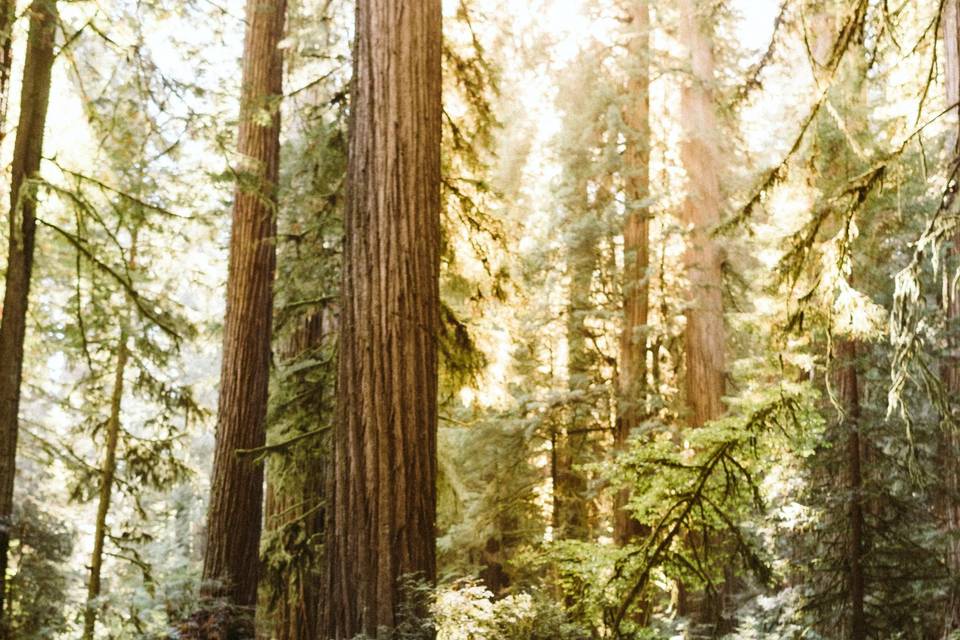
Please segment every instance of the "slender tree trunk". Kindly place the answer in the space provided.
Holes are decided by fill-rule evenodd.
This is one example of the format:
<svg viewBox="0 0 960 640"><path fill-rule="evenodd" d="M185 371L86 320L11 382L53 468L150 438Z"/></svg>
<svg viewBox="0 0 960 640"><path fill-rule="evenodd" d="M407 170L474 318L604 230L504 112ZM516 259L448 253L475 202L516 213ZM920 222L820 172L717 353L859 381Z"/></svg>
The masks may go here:
<svg viewBox="0 0 960 640"><path fill-rule="evenodd" d="M227 297L216 445L212 477L203 574L208 595L222 597L232 606L252 609L256 605L263 492L263 466L248 457L239 457L236 451L264 445L270 360L271 323L276 255L276 218L280 123L279 102L282 92L282 55L278 45L283 35L286 0L248 0L246 7L247 22L243 69L240 130L238 142L242 165L234 202L227 288ZM233 618L228 624L238 624L239 618Z"/></svg>
<svg viewBox="0 0 960 640"><path fill-rule="evenodd" d="M861 415L858 364L858 345L853 339L841 338L836 342L833 355L835 384L839 402L843 411L840 426L846 430L846 473L845 484L849 494L847 513L848 536L847 541L847 571L846 580L847 602L849 609L849 640L865 640L867 632L865 613L864 532L865 523L862 490L863 478L862 474L863 452L860 430ZM812 51L815 61L822 65L826 63L836 38L835 19L836 6L829 3L811 16L815 36ZM838 158L829 158L832 165L843 163L845 174L851 172L851 156L847 153ZM857 78L861 75L850 73L845 78ZM845 105L848 101L846 95L842 95ZM862 99L863 86L861 82L860 89Z"/></svg>
<svg viewBox="0 0 960 640"><path fill-rule="evenodd" d="M713 89L715 78L712 36L700 11L704 4L693 0L680 0L681 14L680 40L687 51L691 77L683 85L681 100L681 118L683 133L680 158L687 177L686 190L681 208L681 218L689 232L684 260L690 285L689 308L686 314L685 344L686 362L685 388L691 426L698 427L721 416L724 411L722 399L725 388L725 334L722 291L722 253L711 233L720 220L721 210L719 128Z"/></svg>
<svg viewBox="0 0 960 640"><path fill-rule="evenodd" d="M940 507L940 517L949 536L948 566L954 579L960 576L960 542L956 538L960 528L960 450L956 428L950 419L942 431L939 456L943 468L944 486ZM952 277L948 277L944 298L948 331L948 355L941 374L950 399L960 398L960 316L960 294ZM958 105L960 101L960 0L946 0L943 17L944 33L946 98L948 106ZM945 637L952 631L960 627L960 592L952 588L945 623ZM954 269L960 268L960 234L955 234L948 250L948 265ZM952 112L956 126L953 155L955 161L960 163L960 107L953 107Z"/></svg>
<svg viewBox="0 0 960 640"><path fill-rule="evenodd" d="M846 477L842 480L849 492L849 503L847 509L847 605L849 609L849 640L865 640L867 636L865 602L867 585L864 566L865 552L865 503L862 491L865 441L860 432L861 420L860 385L857 361L860 349L856 340L841 337L835 345L833 355L835 384L839 402L843 411L840 427L845 430L846 439L845 448ZM814 35L812 55L818 64L826 66L837 37L837 12L840 6L835 2L828 2L819 7L813 14L810 21ZM851 103L851 96L862 104L867 102L865 72L863 57L855 57L845 60L840 83L833 89L844 109ZM846 145L843 153L826 159L832 169L841 168L844 176L856 171L856 159Z"/></svg>
<svg viewBox="0 0 960 640"><path fill-rule="evenodd" d="M12 48L13 40L12 33L16 17L16 0L0 0L0 145L6 138L6 125L9 101L9 90L12 68Z"/></svg>
<svg viewBox="0 0 960 640"><path fill-rule="evenodd" d="M273 640L314 640L318 638L319 610L321 602L320 584L306 562L298 558L282 578L284 582L269 609ZM304 536L310 537L322 532L323 511L318 508L318 502L323 501L322 480L322 468L310 470L301 491L295 493L268 482L265 507L265 525L268 530L278 529L300 520ZM316 484L309 480L319 480Z"/></svg>
<svg viewBox="0 0 960 640"><path fill-rule="evenodd" d="M620 338L619 382L620 408L615 435L616 449L623 449L631 433L640 427L645 409L647 366L647 342L646 333L649 311L649 210L645 202L649 197L650 133L649 110L649 79L650 13L648 0L638 0L633 4L632 25L633 36L630 45L631 58L636 66L628 83L628 98L631 102L624 111L624 121L631 130L624 156L625 192L628 205L624 226L623 328ZM639 525L625 509L631 492L624 488L615 496L615 541L624 545L640 532Z"/></svg>
<svg viewBox="0 0 960 640"><path fill-rule="evenodd" d="M90 574L88 582L87 603L84 615L84 625L83 636L84 640L93 640L97 615L97 608L93 602L101 595L101 576L103 553L107 527L106 522L110 507L116 466L116 454L118 446L120 429L120 418L124 384L124 375L129 354L128 350L126 329L122 327L119 339L114 384L111 397L110 412L107 424L106 445L100 473L100 483L93 552L91 557Z"/></svg>
<svg viewBox="0 0 960 640"><path fill-rule="evenodd" d="M27 311L35 241L35 187L26 180L36 177L39 171L50 88L57 13L56 0L35 0L30 9L30 24L21 95L21 108L12 166L9 242L5 289L0 327L0 617L4 612L5 579L13 504L21 379L22 375Z"/></svg>
<svg viewBox="0 0 960 640"><path fill-rule="evenodd" d="M116 366L106 431L105 450L100 472L100 482L94 540L94 548L91 556L90 571L88 582L87 604L84 613L84 621L83 640L93 640L98 610L93 601L101 595L101 578L103 554L107 528L106 521L111 506L112 492L116 470L116 457L121 427L121 415L125 372L129 356L127 328L122 325L118 342ZM135 264L137 251L137 230L134 229L129 260L130 265Z"/></svg>
<svg viewBox="0 0 960 640"><path fill-rule="evenodd" d="M585 495L587 488L586 480L583 475L575 466L581 462L587 445L587 439L584 433L578 433L569 431L558 433L554 439L557 449L554 456L553 473L553 536L555 540L566 539L585 540L588 536L588 511Z"/></svg>
<svg viewBox="0 0 960 640"><path fill-rule="evenodd" d="M566 429L558 438L556 473L554 488L554 539L587 539L589 530L589 517L586 497L587 483L583 473L575 467L583 462L588 446L587 430L592 422L590 404L591 368L591 356L585 319L592 304L591 295L593 280L597 262L598 238L591 220L585 225L579 225L567 250L567 271L570 281L570 288L566 330L568 350L568 389L572 393ZM582 198L574 208L575 216L588 216L588 209L586 184L580 187Z"/></svg>
<svg viewBox="0 0 960 640"><path fill-rule="evenodd" d="M864 533L864 519L862 491L860 421L861 416L857 362L857 346L853 340L841 339L835 349L836 372L838 396L844 411L843 421L848 430L847 445L848 486L850 493L849 514L848 585L849 603L851 611L850 624L850 640L865 640L867 633L864 608L865 586L863 563Z"/></svg>
<svg viewBox="0 0 960 640"><path fill-rule="evenodd" d="M296 457L280 460L274 469L272 460L267 475L267 495L265 505L265 526L268 531L278 531L292 524L299 526L303 537L309 540L323 534L324 512L321 506L324 499L324 474L325 460L320 457L318 444L316 456L298 452ZM273 640L315 640L319 634L319 612L321 597L316 561L307 550L306 557L296 557L289 566L289 574L281 577L280 591L272 594L271 612ZM281 348L281 355L286 361L316 352L335 333L334 316L332 311L325 308L304 318L302 324ZM315 421L309 419L305 425L307 430L319 429L327 417L323 413L333 391L332 387L318 389L306 400L313 406L305 411L306 415L318 417Z"/></svg>
<svg viewBox="0 0 960 640"><path fill-rule="evenodd" d="M440 0L361 0L357 7L345 221L338 372L338 417L334 434L332 483L329 488L325 609L321 637L345 640L363 632L376 638L404 623L405 613L425 614L425 603L401 583L407 577L434 583L436 575L435 549L437 412L437 337L439 318L440 187L442 14Z"/></svg>

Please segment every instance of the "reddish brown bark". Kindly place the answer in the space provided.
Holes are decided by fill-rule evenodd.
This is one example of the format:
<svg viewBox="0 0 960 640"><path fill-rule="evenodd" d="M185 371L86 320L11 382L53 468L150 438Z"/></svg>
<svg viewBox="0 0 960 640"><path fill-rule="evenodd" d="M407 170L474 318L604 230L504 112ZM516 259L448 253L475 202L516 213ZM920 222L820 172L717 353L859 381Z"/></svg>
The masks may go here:
<svg viewBox="0 0 960 640"><path fill-rule="evenodd" d="M16 0L0 0L0 145L4 141L6 134L6 124L9 101L9 90L12 68L12 47L13 41L12 32L16 16Z"/></svg>
<svg viewBox="0 0 960 640"><path fill-rule="evenodd" d="M693 0L680 0L681 20L680 39L687 52L690 74L681 91L681 119L683 134L681 158L687 179L685 195L681 208L681 219L688 228L687 248L684 259L690 286L689 307L686 313L685 345L686 363L685 389L689 411L689 425L696 427L721 416L724 412L723 399L725 387L725 333L722 288L722 253L711 233L720 221L722 202L720 179L719 127L714 95L715 73L712 37L701 14L705 4Z"/></svg>
<svg viewBox="0 0 960 640"><path fill-rule="evenodd" d="M12 166L9 242L5 288L0 329L0 617L3 611L10 519L12 515L18 433L18 419L28 301L34 253L36 218L35 188L27 180L35 177L39 171L50 88L57 15L56 0L35 0L30 9L30 24L25 65L23 73L20 114Z"/></svg>
<svg viewBox="0 0 960 640"><path fill-rule="evenodd" d="M850 492L849 513L848 568L848 582L847 587L850 609L850 640L865 640L867 633L864 605L865 597L865 584L863 563L864 543L864 521L861 472L862 450L860 434L860 421L861 415L858 372L857 367L857 345L853 340L841 339L835 347L836 377L837 395L844 413L842 422L847 430L847 457L848 487Z"/></svg>
<svg viewBox="0 0 960 640"><path fill-rule="evenodd" d="M712 29L706 11L709 5L693 0L680 0L679 41L685 52L689 73L681 89L680 119L683 138L680 147L681 163L686 175L684 196L680 209L680 219L687 228L686 247L683 259L689 285L684 336L686 367L684 382L689 427L696 428L723 416L726 368L723 296L722 253L713 233L720 220L723 198L720 186L721 158L719 143L721 133L714 90L716 80ZM697 621L717 625L721 623L727 585L716 594L693 593L680 584L678 611ZM698 533L690 531L691 541L696 539ZM719 548L719 541L712 541L711 545Z"/></svg>
<svg viewBox="0 0 960 640"><path fill-rule="evenodd" d="M624 111L624 121L630 130L624 157L624 188L628 206L624 226L623 327L620 339L619 385L620 408L615 435L615 448L623 450L631 433L640 427L645 408L647 365L647 345L646 332L649 310L649 210L646 203L649 197L650 131L649 110L649 85L650 13L648 0L637 0L633 7L630 51L634 66L628 84L628 104ZM639 525L626 510L630 492L624 488L615 497L614 537L618 544L624 544L641 531Z"/></svg>
<svg viewBox="0 0 960 640"><path fill-rule="evenodd" d="M296 537L298 546L306 539L309 550L299 546L290 552L297 555L287 567L286 574L273 578L281 583L271 585L278 590L270 593L269 613L273 640L314 640L319 637L319 617L322 585L316 560L311 554L314 539L323 534L324 518L324 479L325 455L320 453L321 446L315 436L308 442L312 446L282 460L271 461L267 476L267 491L265 503L265 526L268 531L282 532L285 527L294 526L301 532ZM299 358L313 357L336 332L333 311L324 308L305 317L297 329L280 347L280 357L285 361L297 362ZM306 401L313 405L303 410L303 415L317 418L305 420L303 426L307 432L320 430L330 416L325 414L335 391L332 385L328 388L313 389ZM304 374L296 373L299 383L307 384Z"/></svg>
<svg viewBox="0 0 960 640"><path fill-rule="evenodd" d="M269 611L272 640L314 640L318 637L319 612L321 597L319 581L308 567L299 564L290 568L288 575L283 576L284 583ZM265 504L265 525L268 530L281 528L299 520L309 537L322 531L323 512L318 507L318 502L323 500L322 477L310 475L305 480L319 480L315 483L305 482L300 491L293 492L288 488L281 488L268 482ZM322 474L321 468L311 470L311 474Z"/></svg>
<svg viewBox="0 0 960 640"><path fill-rule="evenodd" d="M864 447L860 431L861 417L859 367L857 360L859 348L855 339L839 338L833 349L833 373L837 399L842 411L840 426L846 433L845 452L846 476L843 480L850 495L847 511L847 550L846 593L849 610L849 639L864 640L867 636L865 605L866 585L864 567L864 545L865 507L862 491L862 467L865 462ZM812 30L814 34L812 55L819 65L827 65L836 40L836 6L827 3L811 15ZM845 71L844 81L856 81L860 100L866 100L864 79L866 70L854 68ZM852 155L846 151L838 156L830 158L831 167L841 166L846 174L851 171ZM847 97L841 93L841 99L846 101Z"/></svg>
<svg viewBox="0 0 960 640"><path fill-rule="evenodd" d="M270 358L271 320L275 263L276 215L280 125L279 102L282 91L282 56L278 46L283 34L286 0L248 0L246 7L247 26L244 53L240 128L238 142L241 165L233 212L216 445L212 477L203 575L208 595L223 597L233 607L254 607L257 595L263 490L263 468L250 457L238 456L238 450L253 449L264 445Z"/></svg>
<svg viewBox="0 0 960 640"><path fill-rule="evenodd" d="M955 425L947 424L941 437L939 456L943 475L943 491L938 508L944 529L951 537L948 550L948 566L955 577L960 575L960 543L955 536L960 529L960 448ZM960 0L947 0L944 8L943 23L944 33L946 97L948 106L953 106L952 113L955 125L960 125L960 108L954 106L960 103ZM954 402L960 397L960 294L952 277L948 277L948 282L944 294L948 335L948 356L942 368L942 377L946 391ZM945 635L960 627L960 591L952 589L945 618ZM950 243L948 264L955 269L960 265L960 234L956 234ZM953 155L955 160L960 161L960 126L956 126Z"/></svg>
<svg viewBox="0 0 960 640"><path fill-rule="evenodd" d="M432 584L436 575L435 550L437 390L437 338L439 318L441 75L441 0L363 0L357 5L345 222L339 347L338 416L335 427L327 533L326 590L322 637L344 640L362 632L374 637L403 623L404 611L424 613L422 602L402 587L403 578L417 578Z"/></svg>

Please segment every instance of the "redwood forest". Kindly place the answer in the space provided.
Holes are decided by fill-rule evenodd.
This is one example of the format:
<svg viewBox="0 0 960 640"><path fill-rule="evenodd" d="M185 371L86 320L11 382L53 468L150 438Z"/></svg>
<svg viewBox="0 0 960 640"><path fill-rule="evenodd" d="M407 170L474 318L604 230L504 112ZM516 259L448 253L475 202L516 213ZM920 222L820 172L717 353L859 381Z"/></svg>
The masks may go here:
<svg viewBox="0 0 960 640"><path fill-rule="evenodd" d="M0 0L0 405L0 640L960 640L960 0Z"/></svg>

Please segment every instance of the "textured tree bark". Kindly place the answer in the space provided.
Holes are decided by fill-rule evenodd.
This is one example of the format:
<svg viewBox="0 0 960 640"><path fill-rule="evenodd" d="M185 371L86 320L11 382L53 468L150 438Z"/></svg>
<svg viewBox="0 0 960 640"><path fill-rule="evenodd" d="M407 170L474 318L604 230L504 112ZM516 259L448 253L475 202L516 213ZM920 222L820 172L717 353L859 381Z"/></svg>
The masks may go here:
<svg viewBox="0 0 960 640"><path fill-rule="evenodd" d="M312 466L290 469L291 461L283 461L284 477L268 467L265 509L265 528L274 531L296 522L303 527L304 536L310 537L323 534L324 512L320 507L324 499L325 459L310 460ZM312 560L292 567L290 575L285 576L280 593L276 594L269 614L272 619L273 640L314 640L319 637L319 615L321 596L321 586L311 570ZM290 360L319 349L336 331L333 312L325 308L304 318L300 327L281 347L281 357ZM307 399L317 407L318 421L305 425L308 431L321 427L322 412L334 390L332 386Z"/></svg>
<svg viewBox="0 0 960 640"><path fill-rule="evenodd" d="M242 163L234 202L230 248L217 433L203 570L207 596L223 597L232 606L252 609L256 605L263 492L263 466L248 457L239 457L236 451L264 445L270 360L271 323L276 255L276 218L280 123L279 102L282 92L282 55L278 46L283 35L286 0L248 0L246 7L247 24L244 51L240 127L238 143Z"/></svg>
<svg viewBox="0 0 960 640"><path fill-rule="evenodd" d="M722 292L722 253L711 233L720 220L722 201L720 178L719 126L712 87L714 83L714 59L712 38L698 10L703 4L693 0L680 0L681 16L680 39L687 51L691 76L682 89L681 112L683 139L681 146L681 161L687 177L686 192L681 208L681 220L688 226L689 234L684 260L690 285L689 308L686 314L685 344L686 362L685 390L690 411L689 424L698 427L721 416L724 411L722 399L725 387L725 335Z"/></svg>
<svg viewBox="0 0 960 640"><path fill-rule="evenodd" d="M623 327L620 339L619 388L620 408L615 435L615 448L623 449L631 433L640 427L645 409L647 366L647 346L646 331L649 309L649 209L645 203L649 197L650 134L649 99L650 10L648 0L637 0L633 5L632 23L631 56L636 67L629 80L627 95L631 101L624 111L624 121L631 130L624 155L625 193L628 205L624 226ZM614 537L618 544L625 544L640 532L639 523L632 518L625 508L630 496L629 490L623 488L615 497Z"/></svg>
<svg viewBox="0 0 960 640"><path fill-rule="evenodd" d="M320 585L311 573L296 567L286 578L283 589L270 609L269 614L272 619L272 640L314 640L318 637L319 611L321 598ZM316 503L323 499L322 486L322 469L314 469L306 479L317 479L317 484L307 482L300 493L292 493L268 482L265 506L265 525L268 529L278 529L298 519L302 519L309 535L322 532L323 512L316 508Z"/></svg>
<svg viewBox="0 0 960 640"><path fill-rule="evenodd" d="M107 423L104 457L101 465L97 515L95 526L94 548L91 556L90 573L88 581L87 602L84 614L83 640L93 640L96 625L97 609L93 601L101 595L101 579L103 552L106 535L106 520L109 512L116 469L116 454L119 440L121 407L123 394L125 369L129 356L126 329L121 329L118 348L114 384L111 396L110 412Z"/></svg>
<svg viewBox="0 0 960 640"><path fill-rule="evenodd" d="M841 339L835 349L837 391L844 413L843 421L848 430L847 441L848 486L850 491L849 518L849 559L848 590L851 613L850 620L850 640L865 640L867 633L864 607L865 589L863 562L863 549L864 523L861 468L862 452L859 429L861 416L857 362L857 346L853 340Z"/></svg>
<svg viewBox="0 0 960 640"><path fill-rule="evenodd" d="M6 125L9 101L9 90L12 68L12 47L13 41L12 32L16 16L16 0L0 0L0 145L6 139Z"/></svg>
<svg viewBox="0 0 960 640"><path fill-rule="evenodd" d="M35 187L26 181L37 176L40 165L47 108L49 98L57 13L56 0L35 0L30 8L30 24L21 95L21 109L12 165L10 223L6 281L0 327L0 617L4 609L3 602L16 469L16 452L18 436L18 420L26 322L35 240Z"/></svg>
<svg viewBox="0 0 960 640"><path fill-rule="evenodd" d="M944 489L939 508L944 528L951 537L948 552L948 565L953 577L960 576L960 542L955 537L960 528L960 468L958 434L953 426L947 425L941 437L939 456L944 474ZM950 277L944 293L948 333L948 358L942 369L943 382L950 398L955 399L960 397L960 320L960 293L954 280ZM958 105L960 101L960 0L946 0L943 17L944 33L946 98L948 106ZM960 626L960 591L952 589L945 618L945 636ZM955 269L960 265L960 233L952 238L948 252L948 264ZM956 126L953 155L955 162L960 162L960 108L954 106L952 113Z"/></svg>
<svg viewBox="0 0 960 640"><path fill-rule="evenodd" d="M679 0L680 17L679 40L686 53L690 73L681 90L680 118L683 136L680 151L681 162L686 175L685 193L680 210L681 221L687 226L686 250L683 257L689 288L684 339L686 363L685 388L689 427L698 428L724 414L723 396L725 389L725 331L722 286L722 252L710 234L720 221L722 202L720 175L719 125L714 94L715 70L712 33L702 12L712 6L695 0ZM693 619L715 625L721 623L725 586L716 597L691 593L681 585L679 608L681 615L689 614Z"/></svg>
<svg viewBox="0 0 960 640"><path fill-rule="evenodd" d="M377 638L405 623L405 613L425 614L425 603L401 583L407 577L434 583L436 571L435 551L437 390L437 337L439 321L439 289L442 12L440 0L361 0L357 5L343 259L338 376L338 417L335 428L327 530L326 593L321 637L345 640L363 632Z"/></svg>

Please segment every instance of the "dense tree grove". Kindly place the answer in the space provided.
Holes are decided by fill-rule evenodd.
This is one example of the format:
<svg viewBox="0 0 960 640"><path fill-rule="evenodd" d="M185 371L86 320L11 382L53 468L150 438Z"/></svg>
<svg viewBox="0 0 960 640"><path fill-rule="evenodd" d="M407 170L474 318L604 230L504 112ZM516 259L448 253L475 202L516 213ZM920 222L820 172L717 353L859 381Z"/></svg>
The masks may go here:
<svg viewBox="0 0 960 640"><path fill-rule="evenodd" d="M0 636L3 640L164 638L243 640L930 639L960 637L960 0L0 0L0 161L8 224L0 226L3 302L0 308Z"/></svg>

